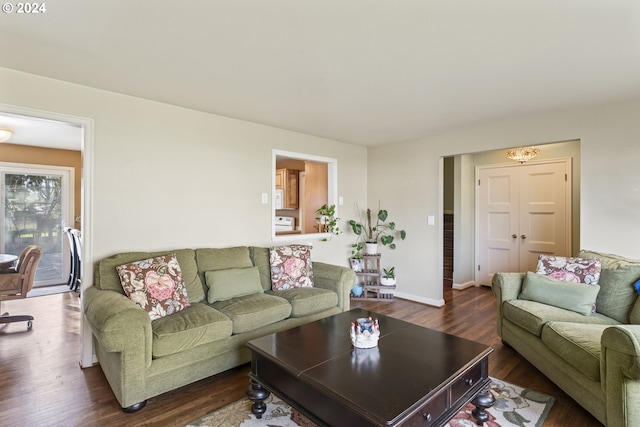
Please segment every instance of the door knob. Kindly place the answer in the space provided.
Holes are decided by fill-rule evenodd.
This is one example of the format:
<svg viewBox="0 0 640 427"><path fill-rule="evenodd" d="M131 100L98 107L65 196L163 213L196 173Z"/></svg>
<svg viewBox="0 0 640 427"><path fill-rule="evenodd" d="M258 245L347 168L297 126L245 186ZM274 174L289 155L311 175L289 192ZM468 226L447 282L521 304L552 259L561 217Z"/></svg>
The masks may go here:
<svg viewBox="0 0 640 427"><path fill-rule="evenodd" d="M511 234L513 235L511 237L515 239L515 238L519 237L515 234Z"/></svg>
<svg viewBox="0 0 640 427"><path fill-rule="evenodd" d="M522 240L526 239L526 234L525 236L524 234L520 236L522 238L520 239L524 239Z"/></svg>

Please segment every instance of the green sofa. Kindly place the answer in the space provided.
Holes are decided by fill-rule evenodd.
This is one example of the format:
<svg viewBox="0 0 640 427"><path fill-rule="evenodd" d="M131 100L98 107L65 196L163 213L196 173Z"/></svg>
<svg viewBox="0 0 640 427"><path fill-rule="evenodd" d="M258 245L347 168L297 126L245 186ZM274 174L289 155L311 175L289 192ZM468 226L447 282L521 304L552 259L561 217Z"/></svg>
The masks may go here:
<svg viewBox="0 0 640 427"><path fill-rule="evenodd" d="M355 275L352 269L313 261L314 287L272 292L268 248L250 247L218 248L187 249L148 253L122 253L100 260L96 266L94 284L83 292L83 308L85 318L93 333L97 359L119 403L125 411L132 412L143 407L147 399L251 361L250 352L244 344L251 339L293 327L348 310L350 305L349 294L355 280ZM115 266L171 253L175 253L182 272L190 306L183 310L152 322L147 312L141 309L125 295ZM257 267L263 291L208 304L207 299L208 288L205 273L212 271L231 271ZM242 286L231 279L228 286Z"/></svg>
<svg viewBox="0 0 640 427"><path fill-rule="evenodd" d="M600 287L595 303L596 313L579 314L579 306L585 302L579 294L561 294L548 287L537 295L526 297L522 287L540 280L535 273L496 273L493 278L492 289L497 299L497 331L503 342L517 351L603 424L609 427L640 426L640 307L634 285L640 278L640 262L614 255L582 250L577 256L584 258L601 258L602 272L598 283Z"/></svg>

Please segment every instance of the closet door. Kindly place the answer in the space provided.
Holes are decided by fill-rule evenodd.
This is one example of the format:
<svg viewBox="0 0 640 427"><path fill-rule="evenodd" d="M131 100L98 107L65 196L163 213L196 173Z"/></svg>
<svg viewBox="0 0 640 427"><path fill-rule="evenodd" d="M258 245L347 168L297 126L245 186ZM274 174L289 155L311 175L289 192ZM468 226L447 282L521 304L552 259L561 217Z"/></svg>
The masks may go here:
<svg viewBox="0 0 640 427"><path fill-rule="evenodd" d="M478 167L477 172L477 240L476 258L477 262L476 283L490 285L494 272L518 272L535 271L538 254L570 255L570 218L570 159L510 166Z"/></svg>
<svg viewBox="0 0 640 427"><path fill-rule="evenodd" d="M499 271L519 271L519 263L520 263L518 234L520 225L519 169L512 167L500 167L498 168L483 168L478 170L477 189L477 245L476 258L478 265L476 276L476 283L489 285L494 272Z"/></svg>
<svg viewBox="0 0 640 427"><path fill-rule="evenodd" d="M539 254L550 254L564 256L570 256L570 245L567 233L570 228L570 218L567 214L567 195L568 187L565 178L569 174L564 163L551 163L549 164L531 164L520 168L520 224L518 233L519 267L517 271L535 271Z"/></svg>

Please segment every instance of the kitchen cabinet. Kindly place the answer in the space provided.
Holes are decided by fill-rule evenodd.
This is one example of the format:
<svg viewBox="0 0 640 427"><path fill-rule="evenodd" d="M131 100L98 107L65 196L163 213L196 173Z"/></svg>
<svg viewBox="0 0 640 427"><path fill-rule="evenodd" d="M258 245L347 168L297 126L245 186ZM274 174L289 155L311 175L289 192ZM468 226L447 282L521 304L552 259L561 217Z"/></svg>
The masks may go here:
<svg viewBox="0 0 640 427"><path fill-rule="evenodd" d="M277 169L276 172L275 183L276 189L283 189L283 209L297 209L299 202L299 171L291 169Z"/></svg>

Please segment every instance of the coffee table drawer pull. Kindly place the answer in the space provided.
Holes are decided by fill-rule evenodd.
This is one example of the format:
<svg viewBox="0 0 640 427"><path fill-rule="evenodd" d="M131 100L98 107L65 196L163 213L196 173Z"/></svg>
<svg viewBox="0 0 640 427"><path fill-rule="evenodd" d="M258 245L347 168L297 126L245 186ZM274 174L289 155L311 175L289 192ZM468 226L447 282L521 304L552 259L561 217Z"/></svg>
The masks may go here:
<svg viewBox="0 0 640 427"><path fill-rule="evenodd" d="M473 367L465 373L463 377L454 382L451 387L451 395L452 403L455 403L480 381L482 380L482 371L480 365L478 365Z"/></svg>
<svg viewBox="0 0 640 427"><path fill-rule="evenodd" d="M442 390L440 393L432 397L429 402L424 405L410 418L402 425L415 426L430 426L439 420L442 414L446 412L448 406L447 399L448 394L447 390Z"/></svg>

